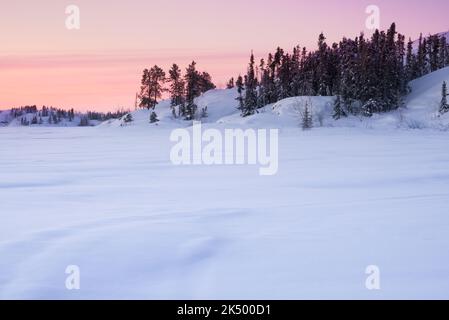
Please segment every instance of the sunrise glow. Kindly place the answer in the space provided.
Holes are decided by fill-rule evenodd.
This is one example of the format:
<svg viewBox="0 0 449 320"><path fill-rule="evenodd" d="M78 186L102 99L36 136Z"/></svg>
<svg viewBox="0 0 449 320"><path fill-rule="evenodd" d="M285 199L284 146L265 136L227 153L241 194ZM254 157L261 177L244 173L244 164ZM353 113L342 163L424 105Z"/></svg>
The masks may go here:
<svg viewBox="0 0 449 320"><path fill-rule="evenodd" d="M172 0L89 1L85 0L67 1L52 0L32 1L18 0L14 2L2 2L0 9L0 108L4 109L27 104L51 105L65 108L111 110L121 107L132 108L143 68L157 64L166 69L174 62L185 68L190 61L196 60L200 68L209 71L218 87L222 87L229 78L245 71L250 51L254 50L256 56L264 56L278 46L290 48L298 44L315 49L318 33L324 32L329 42L338 41L344 36L356 36L360 31L369 32L365 29L366 7L372 2L363 0L327 1L286 0L244 1L231 0L223 1L194 0L190 1ZM433 33L447 31L447 16L449 2L441 0L439 6L424 6L423 1L394 1L380 0L375 2L381 10L381 27L386 28L393 20L397 23L399 31L408 37L417 38L420 32ZM65 26L65 8L71 4L79 6L81 13L81 30L67 30Z"/></svg>

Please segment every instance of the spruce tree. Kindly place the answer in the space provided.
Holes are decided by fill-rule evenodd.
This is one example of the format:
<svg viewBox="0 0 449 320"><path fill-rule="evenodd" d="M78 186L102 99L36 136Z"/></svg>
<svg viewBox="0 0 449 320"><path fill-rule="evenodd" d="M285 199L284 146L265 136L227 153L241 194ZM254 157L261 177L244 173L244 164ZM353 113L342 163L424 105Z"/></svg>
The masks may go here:
<svg viewBox="0 0 449 320"><path fill-rule="evenodd" d="M438 68L441 69L445 67L446 66L446 62L447 56L446 58L447 52L447 40L445 36L441 36L440 41L438 63Z"/></svg>
<svg viewBox="0 0 449 320"><path fill-rule="evenodd" d="M447 92L447 85L445 81L444 81L442 85L442 94L439 111L440 114L444 114L448 112L449 110L449 106L447 100L448 93Z"/></svg>
<svg viewBox="0 0 449 320"><path fill-rule="evenodd" d="M338 120L343 117L347 117L347 115L343 108L341 98L338 94L334 102L334 111L333 118L336 120Z"/></svg>
<svg viewBox="0 0 449 320"><path fill-rule="evenodd" d="M258 98L257 103L257 107L259 108L264 107L267 103L267 90L268 82L267 84L268 78L268 72L265 68L265 63L264 58L260 60L259 68L259 72L261 79L258 88L257 96Z"/></svg>
<svg viewBox="0 0 449 320"><path fill-rule="evenodd" d="M129 113L125 115L123 119L124 124L125 123L129 123L133 121L133 118L131 114Z"/></svg>
<svg viewBox="0 0 449 320"><path fill-rule="evenodd" d="M143 72L141 83L140 103L140 107L144 107L148 109L154 109L158 102L158 99L162 97L162 94L164 90L163 85L165 81L165 72L159 67L156 65L149 70L145 69Z"/></svg>
<svg viewBox="0 0 449 320"><path fill-rule="evenodd" d="M201 95L201 77L196 68L196 63L194 60L188 67L186 71L185 77L186 89L186 104L184 114L185 120L194 120L197 108L195 102L195 98Z"/></svg>
<svg viewBox="0 0 449 320"><path fill-rule="evenodd" d="M407 45L406 62L406 72L407 82L414 80L417 76L416 57L414 53L413 52L413 42L410 37Z"/></svg>
<svg viewBox="0 0 449 320"><path fill-rule="evenodd" d="M206 106L202 108L201 111L201 118L207 118L208 116L208 107Z"/></svg>
<svg viewBox="0 0 449 320"><path fill-rule="evenodd" d="M429 45L430 65L430 71L433 72L439 69L440 64L439 64L440 44L440 38L438 35L434 35L429 37Z"/></svg>
<svg viewBox="0 0 449 320"><path fill-rule="evenodd" d="M245 77L245 91L244 104L242 112L242 116L244 117L252 115L255 113L257 106L257 81L255 71L255 62L253 52L250 58L250 63L249 63L247 75Z"/></svg>
<svg viewBox="0 0 449 320"><path fill-rule="evenodd" d="M292 76L292 64L290 55L287 53L288 54L283 54L281 57L281 63L279 67L278 75L279 81L278 80L279 87L278 91L279 95L278 94L278 99L283 99L287 98L291 96L292 88L292 80L291 82Z"/></svg>
<svg viewBox="0 0 449 320"><path fill-rule="evenodd" d="M159 122L159 120L157 116L156 112L152 111L151 115L150 116L150 123L153 123L151 124Z"/></svg>
<svg viewBox="0 0 449 320"><path fill-rule="evenodd" d="M212 90L216 88L215 84L212 82L212 78L209 73L205 72L203 72L199 74L199 80L200 94L204 93L210 90Z"/></svg>
<svg viewBox="0 0 449 320"><path fill-rule="evenodd" d="M170 86L169 90L171 101L171 106L173 110L175 106L178 106L184 103L184 99L185 83L183 79L182 78L181 71L177 64L173 64L170 70L169 71L169 78Z"/></svg>
<svg viewBox="0 0 449 320"><path fill-rule="evenodd" d="M302 117L302 129L304 130L308 130L312 128L313 126L313 122L312 113L310 109L308 104L306 104L304 110Z"/></svg>
<svg viewBox="0 0 449 320"><path fill-rule="evenodd" d="M330 95L331 91L331 77L329 73L329 66L330 68L329 59L329 49L325 41L326 39L323 33L321 33L318 40L317 63L317 84L318 82L317 91L318 95L322 96L326 96Z"/></svg>
<svg viewBox="0 0 449 320"><path fill-rule="evenodd" d="M243 99L244 86L243 79L241 75L238 76L236 83L237 91L239 95L238 96L236 99L239 103L238 109L242 111L243 113L244 105L244 97Z"/></svg>
<svg viewBox="0 0 449 320"><path fill-rule="evenodd" d="M226 86L227 89L233 89L235 86L235 82L233 76L228 82Z"/></svg>

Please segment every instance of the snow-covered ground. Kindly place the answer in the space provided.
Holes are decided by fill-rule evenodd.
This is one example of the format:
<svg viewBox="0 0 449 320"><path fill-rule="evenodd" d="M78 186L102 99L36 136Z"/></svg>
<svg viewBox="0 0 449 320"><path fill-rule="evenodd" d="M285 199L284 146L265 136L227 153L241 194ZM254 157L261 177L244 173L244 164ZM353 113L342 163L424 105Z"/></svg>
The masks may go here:
<svg viewBox="0 0 449 320"><path fill-rule="evenodd" d="M270 299L329 298L449 298L449 115L436 116L442 81L449 81L449 67L410 83L414 92L406 99L407 109L368 118L351 117L337 121L332 120L332 97L300 97L287 99L266 107L255 116L242 119L236 109L236 90L215 90L208 92L197 100L200 109L207 106L209 116L203 119L203 128L279 128L279 170L275 176L260 176L257 166L174 166L170 160L170 134L174 128L187 127L192 123L173 118L167 102L162 102L156 109L160 122L149 125L149 111L133 111L133 122L126 124L120 120L113 120L93 128L7 127L0 130L0 298L50 298L69 299L90 298L203 299L226 298ZM81 273L81 290L66 290L66 268L70 265L79 266ZM365 287L367 265L379 266L381 290L371 291ZM315 128L309 132L299 129L300 115L306 103L312 106Z"/></svg>
<svg viewBox="0 0 449 320"><path fill-rule="evenodd" d="M305 132L298 128L280 130L279 174L262 178L254 166L173 166L169 160L170 128L154 127L143 130L139 128L5 128L0 131L1 150L0 165L0 298L202 298L363 298L449 298L449 133L432 130L370 130L355 128L321 128ZM376 264L381 270L381 291L370 291L365 288L365 267ZM81 291L68 291L65 287L67 265L78 265L81 271Z"/></svg>

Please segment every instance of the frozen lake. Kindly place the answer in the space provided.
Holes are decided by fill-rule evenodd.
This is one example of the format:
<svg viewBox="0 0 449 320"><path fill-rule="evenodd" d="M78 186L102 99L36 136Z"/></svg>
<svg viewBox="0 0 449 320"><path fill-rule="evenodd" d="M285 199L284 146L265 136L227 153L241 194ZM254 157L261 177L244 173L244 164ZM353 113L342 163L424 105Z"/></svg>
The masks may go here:
<svg viewBox="0 0 449 320"><path fill-rule="evenodd" d="M315 129L309 132L293 129L282 130L279 139L279 172L273 176L260 176L255 166L174 166L170 161L170 130L162 128L0 128L0 298L52 298L69 299L92 298L197 299L233 298L240 299L363 298L449 298L449 133L426 130ZM365 268L371 265L379 266L381 290L370 291L365 286ZM66 290L66 269L69 265L79 266L81 274L81 290Z"/></svg>

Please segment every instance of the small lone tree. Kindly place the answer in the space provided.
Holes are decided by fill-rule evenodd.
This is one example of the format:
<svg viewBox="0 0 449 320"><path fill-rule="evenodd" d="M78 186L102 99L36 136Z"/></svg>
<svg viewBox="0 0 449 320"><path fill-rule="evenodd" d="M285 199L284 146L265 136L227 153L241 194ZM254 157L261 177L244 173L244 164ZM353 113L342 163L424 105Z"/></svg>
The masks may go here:
<svg viewBox="0 0 449 320"><path fill-rule="evenodd" d="M372 117L374 113L378 112L382 109L378 101L374 99L369 99L361 108L361 114L366 117Z"/></svg>
<svg viewBox="0 0 449 320"><path fill-rule="evenodd" d="M124 116L123 121L125 123L129 123L133 121L133 118L131 114L129 112L128 114Z"/></svg>
<svg viewBox="0 0 449 320"><path fill-rule="evenodd" d="M444 81L442 85L442 96L439 111L440 114L444 114L448 112L449 110L449 106L447 100L448 93L447 92L447 85L445 81Z"/></svg>
<svg viewBox="0 0 449 320"><path fill-rule="evenodd" d="M304 111L302 115L302 129L304 130L308 130L312 128L313 126L313 122L312 113L310 109L308 104L306 104L305 107Z"/></svg>
<svg viewBox="0 0 449 320"><path fill-rule="evenodd" d="M153 111L150 116L150 123L155 123L159 122L159 120L156 113Z"/></svg>
<svg viewBox="0 0 449 320"><path fill-rule="evenodd" d="M244 97L243 99L244 86L243 79L241 75L239 75L238 79L237 77L236 85L238 93L239 94L237 98L236 99L239 103L238 109L242 111L243 111L244 107Z"/></svg>
<svg viewBox="0 0 449 320"><path fill-rule="evenodd" d="M208 108L206 105L203 109L202 107L201 114L201 118L207 118L208 116Z"/></svg>
<svg viewBox="0 0 449 320"><path fill-rule="evenodd" d="M338 95L334 102L334 111L333 118L336 120L338 120L343 117L347 117L347 115L345 111L342 106L342 104L341 97Z"/></svg>

